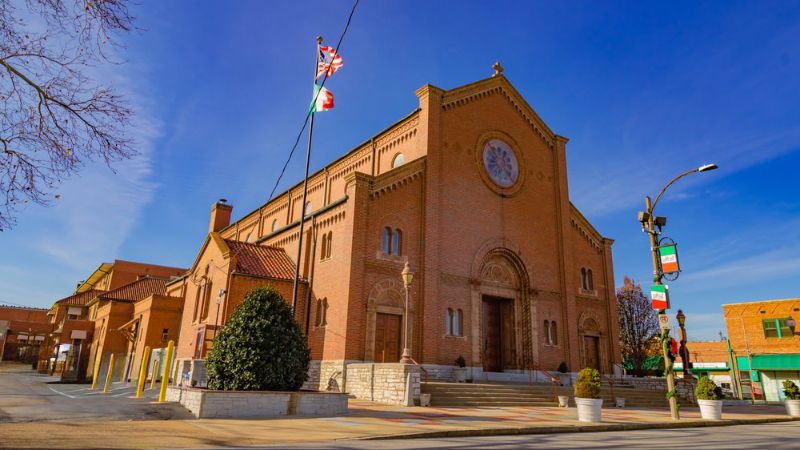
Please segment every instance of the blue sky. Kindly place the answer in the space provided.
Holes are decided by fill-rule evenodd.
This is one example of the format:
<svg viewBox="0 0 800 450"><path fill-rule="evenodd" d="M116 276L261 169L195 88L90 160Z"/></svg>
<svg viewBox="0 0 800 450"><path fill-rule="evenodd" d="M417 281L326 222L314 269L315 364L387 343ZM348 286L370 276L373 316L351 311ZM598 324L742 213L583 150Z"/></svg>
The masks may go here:
<svg viewBox="0 0 800 450"><path fill-rule="evenodd" d="M618 286L626 274L649 285L648 243L635 218L646 193L655 193L672 175L707 162L717 162L721 170L692 176L669 190L658 209L670 219L665 234L678 241L684 274L670 285L674 307L684 307L691 339L711 339L724 328L720 303L800 295L800 206L797 167L800 162L800 5L796 2L458 2L390 2L362 0L342 49L346 65L327 85L336 97L336 110L317 117L312 169L321 167L416 107L415 90L427 82L447 89L489 76L494 60L501 60L507 76L554 131L569 138L568 163L572 200L604 235L615 239L614 260ZM138 112L133 132L141 153L136 160L117 165L116 175L102 165L92 165L58 189L63 199L52 208L31 206L20 214L17 228L0 234L0 301L43 306L67 294L101 262L117 258L180 266L190 265L206 232L210 204L221 196L230 200L237 218L265 202L308 105L315 35L335 42L351 5L350 1L279 2L144 1L134 9L141 31L127 36L126 64L98 69L99 75L125 92ZM298 181L303 171L300 156L290 166L281 189Z"/></svg>

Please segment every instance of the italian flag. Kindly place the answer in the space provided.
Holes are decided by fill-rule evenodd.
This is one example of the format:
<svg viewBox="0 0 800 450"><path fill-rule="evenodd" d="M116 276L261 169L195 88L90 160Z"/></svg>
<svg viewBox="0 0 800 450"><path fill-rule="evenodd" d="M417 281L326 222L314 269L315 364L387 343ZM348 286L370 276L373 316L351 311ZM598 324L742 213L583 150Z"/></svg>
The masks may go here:
<svg viewBox="0 0 800 450"><path fill-rule="evenodd" d="M677 256L677 250L675 245L668 245L659 247L659 251L662 271L664 273L674 273L680 271Z"/></svg>
<svg viewBox="0 0 800 450"><path fill-rule="evenodd" d="M657 310L668 309L669 305L668 286L666 285L651 285L651 300L652 308Z"/></svg>
<svg viewBox="0 0 800 450"><path fill-rule="evenodd" d="M315 82L314 87L314 97L316 100L315 102L312 98L312 103L310 106L311 113L326 111L334 108L334 98L332 93L328 90L323 87L318 85Z"/></svg>

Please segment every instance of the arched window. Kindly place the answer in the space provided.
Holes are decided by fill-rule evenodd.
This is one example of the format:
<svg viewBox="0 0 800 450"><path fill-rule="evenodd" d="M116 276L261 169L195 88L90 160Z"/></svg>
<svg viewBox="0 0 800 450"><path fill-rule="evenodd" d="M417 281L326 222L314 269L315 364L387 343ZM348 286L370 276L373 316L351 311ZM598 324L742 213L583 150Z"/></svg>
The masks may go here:
<svg viewBox="0 0 800 450"><path fill-rule="evenodd" d="M391 254L392 244L392 230L388 227L384 227L383 238L382 250L384 254Z"/></svg>
<svg viewBox="0 0 800 450"><path fill-rule="evenodd" d="M453 321L453 336L462 336L462 309L457 309L454 314Z"/></svg>
<svg viewBox="0 0 800 450"><path fill-rule="evenodd" d="M205 289L205 295L203 313L202 319L207 320L209 315L210 307L212 300L212 290L213 284L211 280L207 278Z"/></svg>
<svg viewBox="0 0 800 450"><path fill-rule="evenodd" d="M331 258L332 252L332 231L329 231L328 234L327 244L326 253L326 258Z"/></svg>
<svg viewBox="0 0 800 450"><path fill-rule="evenodd" d="M594 290L593 285L593 277L591 268L586 270L587 278L587 290L592 291Z"/></svg>
<svg viewBox="0 0 800 450"><path fill-rule="evenodd" d="M453 333L453 311L450 307L446 310L445 323L445 335L450 337Z"/></svg>
<svg viewBox="0 0 800 450"><path fill-rule="evenodd" d="M278 220L279 219L274 219L271 226L271 231L273 232L277 231L279 225Z"/></svg>
<svg viewBox="0 0 800 450"><path fill-rule="evenodd" d="M312 210L312 205L310 201L306 203L304 210L304 214L307 215L311 214Z"/></svg>
<svg viewBox="0 0 800 450"><path fill-rule="evenodd" d="M587 288L587 273L585 268L581 268L581 288L585 290L589 290Z"/></svg>
<svg viewBox="0 0 800 450"><path fill-rule="evenodd" d="M551 337L550 330L550 322L547 320L545 320L543 329L544 331L545 343L549 345L551 344L550 335Z"/></svg>
<svg viewBox="0 0 800 450"><path fill-rule="evenodd" d="M404 164L405 158L404 160L404 155L401 153L397 153L394 157L392 161L391 167L394 168L398 167L403 164Z"/></svg>
<svg viewBox="0 0 800 450"><path fill-rule="evenodd" d="M555 321L552 321L550 325L550 341L551 345L558 345L558 336L557 325Z"/></svg>
<svg viewBox="0 0 800 450"><path fill-rule="evenodd" d="M327 250L328 246L327 245L328 243L327 238L328 240L328 236L327 234L323 234L322 239L320 255L320 259L323 260L327 258Z"/></svg>
<svg viewBox="0 0 800 450"><path fill-rule="evenodd" d="M402 231L399 229L395 229L392 241L392 254L397 255L402 255Z"/></svg>

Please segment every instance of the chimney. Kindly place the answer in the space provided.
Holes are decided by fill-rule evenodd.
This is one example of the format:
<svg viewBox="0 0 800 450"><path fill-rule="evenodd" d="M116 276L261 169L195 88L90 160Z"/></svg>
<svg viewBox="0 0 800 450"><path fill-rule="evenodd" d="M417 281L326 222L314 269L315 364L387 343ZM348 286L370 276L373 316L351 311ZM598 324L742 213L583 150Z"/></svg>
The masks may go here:
<svg viewBox="0 0 800 450"><path fill-rule="evenodd" d="M227 199L221 199L212 205L209 229L209 233L218 231L226 227L230 224L230 220L232 211L232 206L227 204Z"/></svg>

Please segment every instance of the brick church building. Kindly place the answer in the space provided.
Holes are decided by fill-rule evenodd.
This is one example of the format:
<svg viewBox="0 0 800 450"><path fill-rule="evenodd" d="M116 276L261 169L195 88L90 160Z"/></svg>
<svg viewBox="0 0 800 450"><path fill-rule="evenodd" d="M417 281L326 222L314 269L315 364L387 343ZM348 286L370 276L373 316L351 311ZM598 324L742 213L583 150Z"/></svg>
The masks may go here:
<svg viewBox="0 0 800 450"><path fill-rule="evenodd" d="M409 290L409 345L414 360L431 372L445 374L462 355L475 380L520 376L535 370L553 371L564 361L572 372L589 365L609 374L620 361L611 247L613 240L603 237L569 201L565 138L554 133L496 67L494 76L447 91L428 84L416 91L420 107L309 177L308 201L302 205L302 182L231 224L231 205L220 203L213 206L209 234L189 274L167 285L168 295L184 296L185 304L177 353L181 372L198 372L219 323L223 325L247 290L258 284L273 284L290 301L293 266L297 250L300 213L307 215L300 270L302 277L296 315L308 337L312 353L311 386L322 388L342 383L350 363L399 361L402 351L405 289L400 275L406 261L415 274Z"/></svg>

